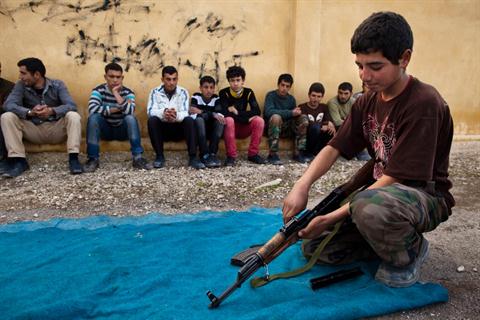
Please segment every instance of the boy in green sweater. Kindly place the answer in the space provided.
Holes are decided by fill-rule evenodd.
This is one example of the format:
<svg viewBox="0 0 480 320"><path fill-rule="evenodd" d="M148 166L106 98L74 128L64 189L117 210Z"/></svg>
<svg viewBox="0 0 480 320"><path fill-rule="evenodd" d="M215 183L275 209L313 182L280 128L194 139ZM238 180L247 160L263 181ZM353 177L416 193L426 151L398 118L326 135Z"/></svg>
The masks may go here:
<svg viewBox="0 0 480 320"><path fill-rule="evenodd" d="M279 141L279 137L295 137L295 147L293 159L301 163L311 162L311 158L307 157L305 153L306 145L306 133L308 125L308 118L302 114L300 108L296 106L296 99L288 93L293 83L293 77L289 74L281 74L277 80L278 89L267 93L265 100L264 113L265 122L267 123L267 128L269 147L269 154L267 160L270 164L279 165L283 164L278 155Z"/></svg>

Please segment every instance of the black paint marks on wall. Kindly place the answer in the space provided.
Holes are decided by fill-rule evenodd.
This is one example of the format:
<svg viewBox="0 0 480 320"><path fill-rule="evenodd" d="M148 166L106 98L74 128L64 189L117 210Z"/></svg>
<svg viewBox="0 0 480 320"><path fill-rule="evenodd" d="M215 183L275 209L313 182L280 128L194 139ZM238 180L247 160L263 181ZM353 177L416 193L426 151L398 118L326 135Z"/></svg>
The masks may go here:
<svg viewBox="0 0 480 320"><path fill-rule="evenodd" d="M75 35L67 38L67 42L66 55L74 57L75 61L80 64L86 64L88 60L95 56L100 56L103 62L107 62L112 61L113 58L117 56L120 46L115 43L115 40L118 34L116 33L114 23L113 23L108 26L108 30L107 34L96 38L87 35L85 30L79 29L78 25L75 25L78 29Z"/></svg>
<svg viewBox="0 0 480 320"><path fill-rule="evenodd" d="M218 84L220 77L220 73L219 52L214 50L213 54L207 53L203 54L200 64L198 65L193 64L188 58L183 63L182 59L179 60L179 64L187 67L191 69L198 74L199 79L204 75L210 75L214 77Z"/></svg>
<svg viewBox="0 0 480 320"><path fill-rule="evenodd" d="M225 61L224 62L225 67L228 67L234 65L241 65L242 61L242 59L250 57L254 57L260 55L260 52L258 51L253 51L249 52L240 54L234 54L230 57L232 58Z"/></svg>
<svg viewBox="0 0 480 320"><path fill-rule="evenodd" d="M32 14L31 18L39 17L38 21L65 26L69 34L66 38L66 55L73 58L77 64L84 65L93 60L105 62L117 61L124 64L126 72L132 69L138 70L148 77L157 74L167 63L190 69L199 77L209 74L219 80L223 68L233 64L241 65L243 59L259 55L260 51L250 51L233 54L227 53L236 37L246 29L246 21L238 19L233 23L227 21L220 15L213 12L183 20L172 20L173 25L177 23L183 27L179 30L174 27L167 32L177 32L177 43L169 43L147 33L139 34L129 31L120 35L116 28L116 21L121 21L123 28L127 23L142 21L151 13L156 13L155 17L160 16L161 12L155 9L155 0L19 0L7 6L0 0L0 14L9 18L15 27L15 17L17 13L28 11ZM203 42L200 50L195 49L196 41ZM97 32L99 24L105 28L103 32Z"/></svg>
<svg viewBox="0 0 480 320"><path fill-rule="evenodd" d="M0 14L5 16L9 18L14 24L16 21L14 18L14 14L18 13L16 12L29 11L35 14L37 9L47 3L49 1L41 0L30 0L32 1L28 1L17 3L16 2L16 7L12 8L7 8L9 7L4 6L2 2L0 2Z"/></svg>
<svg viewBox="0 0 480 320"><path fill-rule="evenodd" d="M129 15L140 14L148 14L152 12L155 4L153 1L148 4L138 4L138 1L112 0L99 0L95 1L87 0L68 1L54 0L31 0L29 1L22 1L14 2L15 7L8 7L0 2L0 14L9 17L12 22L16 23L14 15L19 12L28 11L42 16L42 22L61 22L62 25L73 25L81 21L88 21L92 14L101 14L111 11L118 15L123 15L129 21L138 21L129 17Z"/></svg>
<svg viewBox="0 0 480 320"><path fill-rule="evenodd" d="M193 17L188 20L185 24L180 35L177 44L180 48L184 42L188 39L195 30L197 30L201 33L206 33L209 38L214 38L218 39L230 36L231 41L240 33L244 26L236 26L235 24L229 25L224 25L222 17L210 12L203 20L197 17Z"/></svg>

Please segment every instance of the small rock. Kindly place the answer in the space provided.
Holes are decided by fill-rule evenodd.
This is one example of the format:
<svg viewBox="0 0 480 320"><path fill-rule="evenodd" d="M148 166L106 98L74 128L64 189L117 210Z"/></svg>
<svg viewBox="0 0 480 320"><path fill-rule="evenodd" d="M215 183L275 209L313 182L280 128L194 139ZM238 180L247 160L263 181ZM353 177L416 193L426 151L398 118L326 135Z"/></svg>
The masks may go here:
<svg viewBox="0 0 480 320"><path fill-rule="evenodd" d="M461 266L457 267L457 272L461 273L465 271L465 267L463 265L459 265Z"/></svg>
<svg viewBox="0 0 480 320"><path fill-rule="evenodd" d="M473 270L474 272L478 272L478 269L474 267Z"/></svg>
<svg viewBox="0 0 480 320"><path fill-rule="evenodd" d="M39 216L36 212L33 216L36 218L40 217Z"/></svg>

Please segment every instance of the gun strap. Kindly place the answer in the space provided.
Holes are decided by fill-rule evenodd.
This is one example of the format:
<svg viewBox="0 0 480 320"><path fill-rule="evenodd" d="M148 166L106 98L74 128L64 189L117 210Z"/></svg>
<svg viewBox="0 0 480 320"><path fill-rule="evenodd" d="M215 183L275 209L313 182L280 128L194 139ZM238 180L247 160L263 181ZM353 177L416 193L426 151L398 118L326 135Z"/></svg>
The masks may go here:
<svg viewBox="0 0 480 320"><path fill-rule="evenodd" d="M277 279L294 277L304 273L312 268L315 264L320 255L326 246L332 238L338 231L343 223L343 219L335 224L334 229L323 239L319 245L315 250L307 264L297 269L287 272L280 273L272 275L267 278L263 277L258 277L254 278L250 281L251 287L256 288L265 285Z"/></svg>

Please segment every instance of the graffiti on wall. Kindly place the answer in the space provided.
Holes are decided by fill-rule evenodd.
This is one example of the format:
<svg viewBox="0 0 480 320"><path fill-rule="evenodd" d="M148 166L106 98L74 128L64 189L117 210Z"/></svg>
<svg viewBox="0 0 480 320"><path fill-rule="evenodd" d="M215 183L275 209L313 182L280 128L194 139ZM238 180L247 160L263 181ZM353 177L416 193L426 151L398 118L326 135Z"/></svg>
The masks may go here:
<svg viewBox="0 0 480 320"><path fill-rule="evenodd" d="M63 0L32 0L21 2L23 1L14 2L14 6L10 7L0 4L0 14L10 19L12 23L16 24L15 14L23 12L29 12L40 17L42 22L59 22L63 25L67 25L71 23L83 20L87 20L93 14L111 11L118 15L122 15L122 19L126 18L130 21L136 21L136 19L131 19L127 16L138 14L149 14L154 6L152 1L140 5L137 1L107 0L100 1L82 0L73 1Z"/></svg>
<svg viewBox="0 0 480 320"><path fill-rule="evenodd" d="M65 54L70 57L79 65L87 65L90 61L117 62L123 63L127 72L133 68L148 76L158 74L164 66L170 64L190 69L200 77L206 74L214 76L218 82L222 70L231 65L241 65L243 60L261 55L261 50L253 49L232 53L227 50L235 41L238 35L247 30L245 21L241 19L237 21L225 21L222 16L212 12L191 17L175 17L175 24L182 28L172 28L178 35L176 42L166 42L161 37L146 33L131 32L126 36L117 31L119 25L139 23L153 15L158 19L162 14L155 1L131 1L113 0L95 1L79 0L75 1L59 0L31 0L14 2L15 7L8 7L0 3L0 14L7 18L15 27L18 22L15 17L20 13L28 13L38 17L41 23L51 23L61 25L68 28L65 44ZM199 39L209 44L207 50L195 50L195 43ZM128 30L136 30L128 25ZM96 24L92 21L102 21Z"/></svg>

